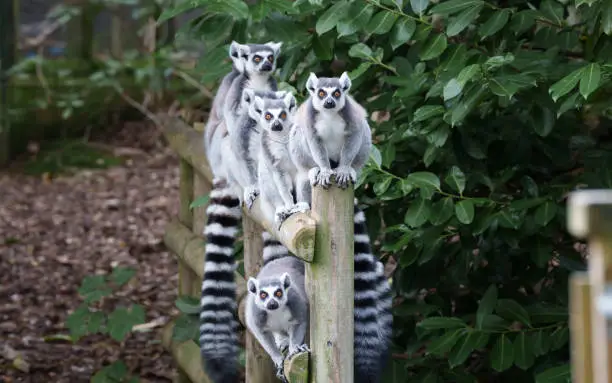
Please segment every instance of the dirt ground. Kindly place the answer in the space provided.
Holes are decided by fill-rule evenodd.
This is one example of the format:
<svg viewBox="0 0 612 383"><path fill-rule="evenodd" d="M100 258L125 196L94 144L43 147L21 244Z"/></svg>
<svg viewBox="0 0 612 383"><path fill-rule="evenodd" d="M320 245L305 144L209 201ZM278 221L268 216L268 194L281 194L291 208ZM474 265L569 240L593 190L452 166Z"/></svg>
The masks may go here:
<svg viewBox="0 0 612 383"><path fill-rule="evenodd" d="M67 317L81 302L77 290L84 276L93 273L102 274L111 272L112 266L132 266L138 270L136 277L122 292L119 303L132 301L146 307L147 323L156 320L163 325L176 311L173 304L176 297L177 271L175 261L165 248L162 239L165 224L178 210L178 160L150 131L151 126L135 123L124 126L112 139L101 141L127 158L124 166L101 170L82 170L74 175L48 179L38 176L28 176L9 171L0 173L0 382L71 382L88 382L93 373L117 359L122 359L143 382L171 382L175 372L172 361L159 342L159 326L150 331L132 335L122 344L100 335L86 337L74 344L64 341L45 341L45 337L68 333L64 323ZM30 367L27 373L16 369L9 353L16 351Z"/></svg>

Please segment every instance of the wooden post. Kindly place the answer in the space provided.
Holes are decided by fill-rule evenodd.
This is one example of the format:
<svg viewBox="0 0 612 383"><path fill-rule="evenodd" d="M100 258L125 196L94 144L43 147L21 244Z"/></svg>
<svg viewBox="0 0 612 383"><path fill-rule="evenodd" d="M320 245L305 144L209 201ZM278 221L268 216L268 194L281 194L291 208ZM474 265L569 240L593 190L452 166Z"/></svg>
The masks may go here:
<svg viewBox="0 0 612 383"><path fill-rule="evenodd" d="M316 221L315 252L313 263L306 263L306 287L310 302L310 322L311 378L312 382L341 383L352 383L354 379L354 254L353 227L353 187L344 190L332 185L326 192L319 187L313 188L312 205L312 214Z"/></svg>
<svg viewBox="0 0 612 383"><path fill-rule="evenodd" d="M590 353L592 361L592 373L594 383L608 383L612 382L612 312L612 296L609 290L612 280L612 219L612 190L586 190L572 193L569 198L568 223L568 230L576 237L588 239L589 249L589 259L588 280L591 292L590 294L591 304L582 306L591 307L590 330L587 325L584 331L591 331L592 347ZM572 363L579 363L577 359Z"/></svg>
<svg viewBox="0 0 612 383"><path fill-rule="evenodd" d="M246 383L267 383L276 381L275 373L275 369L270 358L254 336L247 329L246 336ZM245 280L252 276L256 276L260 269L263 263L263 245L260 226L248 216L242 216L243 226L244 260Z"/></svg>
<svg viewBox="0 0 612 383"><path fill-rule="evenodd" d="M591 290L588 278L588 274L584 272L576 272L570 278L570 314L572 377L572 382L577 383L593 383L592 347L591 326L592 317Z"/></svg>

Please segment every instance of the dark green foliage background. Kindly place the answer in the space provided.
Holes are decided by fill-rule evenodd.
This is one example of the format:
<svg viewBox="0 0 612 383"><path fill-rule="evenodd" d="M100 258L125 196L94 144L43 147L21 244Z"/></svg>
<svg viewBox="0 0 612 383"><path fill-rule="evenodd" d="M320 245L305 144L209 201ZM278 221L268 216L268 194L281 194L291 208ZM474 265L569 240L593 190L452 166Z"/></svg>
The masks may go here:
<svg viewBox="0 0 612 383"><path fill-rule="evenodd" d="M300 101L307 95L303 86L310 71L320 76L337 76L344 70L351 72L353 95L377 116L371 123L376 149L360 180L358 196L367 209L370 232L380 240L379 255L397 261L393 282L396 296L393 358L386 381L457 382L569 382L568 273L586 268L584 260L565 228L567 193L578 188L612 188L609 105L612 45L612 0L546 1L418 0L366 0L316 1L260 0L246 3L239 0L185 0L161 14L164 21L192 8L203 12L178 34L199 39L208 53L199 61L203 83L214 84L230 69L227 54L229 41L250 42L280 41L284 43L279 61L281 88L295 90Z"/></svg>

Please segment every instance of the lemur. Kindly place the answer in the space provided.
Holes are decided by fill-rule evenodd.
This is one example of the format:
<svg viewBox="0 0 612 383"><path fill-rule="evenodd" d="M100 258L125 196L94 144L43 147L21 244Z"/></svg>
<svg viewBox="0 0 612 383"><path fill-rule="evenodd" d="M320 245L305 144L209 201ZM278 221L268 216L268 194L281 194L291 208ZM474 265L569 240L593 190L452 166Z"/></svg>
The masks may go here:
<svg viewBox="0 0 612 383"><path fill-rule="evenodd" d="M268 212L268 218L272 218L279 228L287 217L296 212L308 210L309 206L297 205L293 199L294 183L297 170L290 157L288 143L294 115L296 108L296 99L289 91L282 100L266 99L256 96L250 106L249 111L251 118L257 121L261 130L260 145L258 160L258 183L261 194L262 208L264 212ZM275 216L270 217L273 211Z"/></svg>
<svg viewBox="0 0 612 383"><path fill-rule="evenodd" d="M250 88L254 90L264 90L277 91L277 83L272 74L276 68L276 60L280 52L282 43L270 42L263 44L246 44L244 45L233 42L242 60L244 69L238 76L234 78L228 91L224 101L223 112L223 117L230 135L235 130L236 122L241 104L243 89Z"/></svg>
<svg viewBox="0 0 612 383"><path fill-rule="evenodd" d="M345 71L339 78L319 78L311 72L305 86L311 96L298 108L295 125L291 133L290 150L293 161L298 169L296 183L298 202L311 203L311 186L320 185L325 188L329 187L332 175L336 176L336 183L343 188L356 181L358 172L362 169L368 159L371 147L371 133L365 109L348 94L352 82L348 75Z"/></svg>
<svg viewBox="0 0 612 383"><path fill-rule="evenodd" d="M309 323L309 311L307 295L305 289L304 262L292 256L286 250L283 255L276 253L273 259L267 257L264 249L264 264L256 278L250 277L247 283L248 293L245 314L246 326L272 359L277 369L276 375L281 381L286 382L283 369L283 350L288 348L288 357L300 351L310 351L304 342Z"/></svg>
<svg viewBox="0 0 612 383"><path fill-rule="evenodd" d="M253 100L257 97L264 100L281 100L290 93L283 91L257 91L250 88L245 88L242 95L242 99L240 111L236 120L236 127L234 133L230 135L229 141L229 147L227 148L226 155L231 157L231 161L235 164L229 173L243 189L243 199L246 207L250 209L255 199L259 194L257 167L259 157L260 139L261 129L259 125L259 116L253 117L249 110Z"/></svg>

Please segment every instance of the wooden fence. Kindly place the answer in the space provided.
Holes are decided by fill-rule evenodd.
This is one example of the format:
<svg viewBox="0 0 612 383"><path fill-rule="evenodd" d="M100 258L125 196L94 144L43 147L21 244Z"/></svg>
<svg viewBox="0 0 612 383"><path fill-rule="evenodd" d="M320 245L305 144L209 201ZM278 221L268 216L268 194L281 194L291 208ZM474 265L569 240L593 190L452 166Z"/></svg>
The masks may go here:
<svg viewBox="0 0 612 383"><path fill-rule="evenodd" d="M296 214L288 218L278 231L272 222L266 220L261 212L258 198L250 211L243 209L244 266L246 277L256 275L262 263L262 248L261 231L265 229L287 247L293 254L306 261L306 288L310 303L309 353L300 353L285 362L285 373L290 383L314 382L353 383L354 303L353 189L342 190L334 186L327 190L314 187L311 212ZM180 155L180 210L178 218L167 226L164 242L177 257L179 264L179 294L199 297L204 269L204 244L202 233L206 223L205 206L190 211L189 206L193 199L210 192L212 175L207 163L203 142L203 124L198 124L193 128L178 119L159 115L169 145ZM178 364L183 382L208 382L201 363L199 347L194 341L178 342L172 339L173 323L169 323L163 331L163 343ZM247 330L246 335L246 383L268 383L277 381L271 360ZM246 285L244 277L235 273L240 321L244 324L244 312Z"/></svg>

